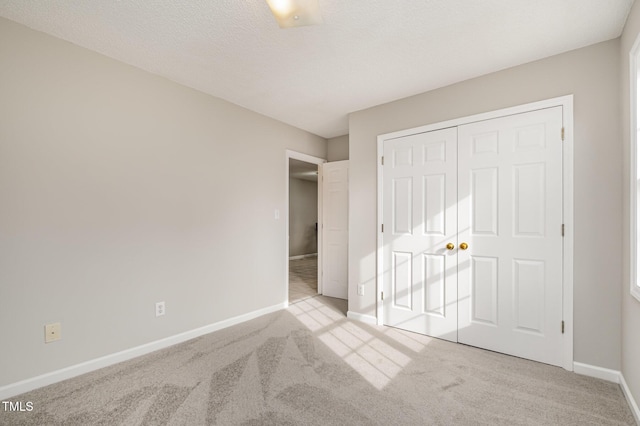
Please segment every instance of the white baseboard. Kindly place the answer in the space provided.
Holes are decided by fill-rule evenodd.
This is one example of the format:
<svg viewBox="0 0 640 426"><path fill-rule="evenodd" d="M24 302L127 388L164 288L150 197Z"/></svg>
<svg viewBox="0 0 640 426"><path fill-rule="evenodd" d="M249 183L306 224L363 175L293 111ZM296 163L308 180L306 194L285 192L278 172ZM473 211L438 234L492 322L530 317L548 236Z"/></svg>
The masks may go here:
<svg viewBox="0 0 640 426"><path fill-rule="evenodd" d="M621 372L619 371L604 368L576 362L574 362L574 371L575 373L605 380L619 384L637 423L640 425L640 410Z"/></svg>
<svg viewBox="0 0 640 426"><path fill-rule="evenodd" d="M378 324L377 323L377 318L374 316L357 313L352 311L348 311L347 314L347 318L358 321L374 325Z"/></svg>
<svg viewBox="0 0 640 426"><path fill-rule="evenodd" d="M622 388L622 392L625 398L627 398L627 402L631 411L636 419L636 423L640 425L640 409L638 409L638 404L636 404L636 401L631 393L631 390L627 384L626 380L624 380L624 376L620 372L620 387Z"/></svg>
<svg viewBox="0 0 640 426"><path fill-rule="evenodd" d="M582 363L574 362L573 365L573 369L575 373L604 380L615 383L620 383L620 371L605 368Z"/></svg>
<svg viewBox="0 0 640 426"><path fill-rule="evenodd" d="M289 257L289 260L298 260L311 257L316 257L319 255L316 253L311 253L313 254L308 254L292 256Z"/></svg>
<svg viewBox="0 0 640 426"><path fill-rule="evenodd" d="M181 343L206 334L219 330L286 308L287 301L279 304L254 311L169 337L118 352L28 379L0 387L0 400L5 400L11 397L42 387L68 379L140 356Z"/></svg>
<svg viewBox="0 0 640 426"><path fill-rule="evenodd" d="M640 410L621 372L620 379L619 383L624 395L633 414L635 418L636 423L640 425Z"/></svg>

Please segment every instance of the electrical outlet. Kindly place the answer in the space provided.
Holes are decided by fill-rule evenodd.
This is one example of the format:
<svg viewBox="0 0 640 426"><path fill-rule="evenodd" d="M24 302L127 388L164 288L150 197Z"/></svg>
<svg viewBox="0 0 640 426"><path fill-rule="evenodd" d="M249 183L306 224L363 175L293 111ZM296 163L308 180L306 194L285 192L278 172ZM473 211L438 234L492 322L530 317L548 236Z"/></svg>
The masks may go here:
<svg viewBox="0 0 640 426"><path fill-rule="evenodd" d="M161 302L157 302L155 306L156 317L162 316L165 315L165 302L163 301Z"/></svg>
<svg viewBox="0 0 640 426"><path fill-rule="evenodd" d="M364 296L364 286L365 288L364 284L360 284L359 286L358 284L358 295L360 296Z"/></svg>
<svg viewBox="0 0 640 426"><path fill-rule="evenodd" d="M51 324L46 324L45 327L45 343L50 343L61 339L61 324L59 323L55 323Z"/></svg>

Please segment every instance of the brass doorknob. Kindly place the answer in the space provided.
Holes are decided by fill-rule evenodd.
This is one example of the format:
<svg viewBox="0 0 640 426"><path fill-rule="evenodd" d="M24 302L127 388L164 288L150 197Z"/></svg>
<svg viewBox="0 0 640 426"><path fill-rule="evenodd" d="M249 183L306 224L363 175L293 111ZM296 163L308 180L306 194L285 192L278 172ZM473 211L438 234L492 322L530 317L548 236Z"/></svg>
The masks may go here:
<svg viewBox="0 0 640 426"><path fill-rule="evenodd" d="M465 242L464 242L460 244L460 249L462 250L466 250L468 248L468 244Z"/></svg>
<svg viewBox="0 0 640 426"><path fill-rule="evenodd" d="M455 247L456 246L452 243L448 243L446 246L447 249L449 250L453 250Z"/></svg>

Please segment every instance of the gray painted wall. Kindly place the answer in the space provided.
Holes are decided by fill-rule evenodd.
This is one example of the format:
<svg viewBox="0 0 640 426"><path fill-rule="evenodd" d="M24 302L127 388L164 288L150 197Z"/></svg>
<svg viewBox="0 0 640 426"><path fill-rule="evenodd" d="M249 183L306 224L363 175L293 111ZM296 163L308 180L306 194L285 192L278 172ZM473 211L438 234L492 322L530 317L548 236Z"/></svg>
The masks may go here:
<svg viewBox="0 0 640 426"><path fill-rule="evenodd" d="M630 183L629 179L630 137L630 96L629 53L636 39L640 33L640 5L636 1L628 17L625 29L621 38L620 51L621 88L620 101L623 150L621 160L621 166L623 171L622 184L624 197L622 207L621 226L623 227L622 236L623 259L622 300L622 373L636 401L640 403L640 340L637 335L640 330L640 302L630 295L630 264L629 237L630 233L629 220L629 191Z"/></svg>
<svg viewBox="0 0 640 426"><path fill-rule="evenodd" d="M296 256L317 253L317 244L316 223L318 219L318 183L306 180L298 179L289 179L289 186L290 197L289 206L289 256Z"/></svg>
<svg viewBox="0 0 640 426"><path fill-rule="evenodd" d="M327 160L330 162L334 161L349 160L349 135L344 135L342 136L328 139L328 145Z"/></svg>
<svg viewBox="0 0 640 426"><path fill-rule="evenodd" d="M274 219L274 209L286 209L286 148L325 158L327 141L316 136L12 22L0 18L0 208L0 324L4 325L0 365L0 386L5 385L193 329L285 301L285 221ZM61 321L63 340L45 346L43 325ZM157 318L153 315L156 301L166 301L166 316Z"/></svg>
<svg viewBox="0 0 640 426"><path fill-rule="evenodd" d="M574 195L575 199L574 336L574 359L579 362L618 370L620 365L621 329L620 311L622 252L622 227L618 221L622 216L621 166L622 151L619 114L620 108L619 96L620 86L619 41L617 39L484 76L373 108L350 114L350 160L349 311L375 316L376 258L376 137L381 134L574 93L575 166ZM366 284L365 296L357 296L358 283Z"/></svg>

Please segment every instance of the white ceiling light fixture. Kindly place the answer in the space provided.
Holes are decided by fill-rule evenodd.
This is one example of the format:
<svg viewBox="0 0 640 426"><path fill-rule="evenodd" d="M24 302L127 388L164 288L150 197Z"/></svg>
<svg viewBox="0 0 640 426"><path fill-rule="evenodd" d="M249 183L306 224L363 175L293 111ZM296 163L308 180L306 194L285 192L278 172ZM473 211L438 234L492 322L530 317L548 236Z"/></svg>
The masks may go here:
<svg viewBox="0 0 640 426"><path fill-rule="evenodd" d="M266 0L271 10L277 21L280 28L288 28L321 24L323 21L319 9L318 0Z"/></svg>

